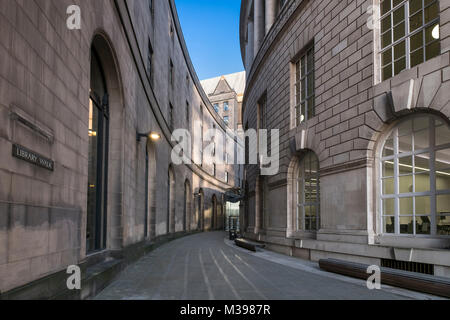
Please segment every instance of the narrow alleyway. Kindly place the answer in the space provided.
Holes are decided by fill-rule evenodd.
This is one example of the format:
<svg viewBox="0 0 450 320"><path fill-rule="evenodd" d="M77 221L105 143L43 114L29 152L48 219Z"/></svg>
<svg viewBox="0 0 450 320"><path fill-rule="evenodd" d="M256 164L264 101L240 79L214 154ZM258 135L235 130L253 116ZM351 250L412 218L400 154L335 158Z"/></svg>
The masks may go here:
<svg viewBox="0 0 450 320"><path fill-rule="evenodd" d="M363 281L355 280L348 280L317 270L310 272L293 267L288 264L277 263L249 254L244 251L229 245L225 239L224 232L214 232L194 235L174 241L162 247L141 259L135 264L126 269L120 277L95 298L102 300L106 299L121 300L157 300L161 299L192 300L237 300L246 299L250 300L325 299L407 299L416 296L409 294L404 294L400 289L372 291L368 290ZM315 265L308 262L303 262L308 266ZM281 256L276 260L284 260Z"/></svg>

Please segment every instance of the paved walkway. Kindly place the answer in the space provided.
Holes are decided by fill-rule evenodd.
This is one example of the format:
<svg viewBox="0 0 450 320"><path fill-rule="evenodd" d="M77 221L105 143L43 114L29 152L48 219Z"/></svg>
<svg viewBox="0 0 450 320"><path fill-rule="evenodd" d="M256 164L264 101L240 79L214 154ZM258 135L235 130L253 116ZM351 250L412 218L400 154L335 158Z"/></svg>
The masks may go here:
<svg viewBox="0 0 450 320"><path fill-rule="evenodd" d="M120 277L95 298L101 300L238 300L244 299L253 300L351 299L385 299L392 300L417 298L423 299L432 297L395 288L385 287L381 290L372 291L367 289L365 282L321 271L315 263L287 257L266 251L254 254L233 246L231 242L224 240L226 235L222 231L195 235L176 240L159 248L126 269Z"/></svg>

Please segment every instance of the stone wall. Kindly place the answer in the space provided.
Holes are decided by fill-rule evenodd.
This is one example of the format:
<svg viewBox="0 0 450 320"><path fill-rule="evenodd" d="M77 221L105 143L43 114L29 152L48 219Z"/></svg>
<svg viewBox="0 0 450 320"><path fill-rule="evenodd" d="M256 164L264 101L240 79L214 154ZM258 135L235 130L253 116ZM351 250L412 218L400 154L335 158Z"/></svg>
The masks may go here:
<svg viewBox="0 0 450 320"><path fill-rule="evenodd" d="M321 257L326 256L323 252L332 251L327 242L337 242L372 245L378 241L376 235L380 234L375 191L377 184L377 174L374 167L377 144L382 133L403 116L416 112L431 112L448 121L450 114L449 78L450 52L450 4L446 1L440 1L440 21L441 55L383 82L378 81L375 76L377 56L375 49L375 32L368 28L368 7L377 3L371 0L321 1L291 0L281 10L276 21L266 34L260 48L253 58L251 52L247 54L249 28L254 23L248 19L254 1L242 2L240 31L243 60L247 62L247 88L244 99L244 127L256 128L258 102L262 96L267 96L267 129L280 129L280 172L276 175L267 177L269 185L268 205L269 225L255 235L255 228L258 212L258 194L257 185L259 170L258 166L246 166L249 189L247 200L249 204L248 237L263 240L273 244L280 242L287 246L297 247L295 251L303 248L304 242L300 240L295 246L290 239L315 239L315 246L309 246L307 250L319 250ZM299 233L294 226L296 217L295 196L291 186L294 181L294 167L306 150L312 150L319 157L321 174L321 227L319 233ZM293 115L292 64L307 47L314 43L315 65L315 116L299 126L295 126ZM409 245L423 247L448 247L448 239L442 238L435 243L412 240ZM406 245L402 240L387 245ZM393 99L393 107L388 100L391 91ZM346 253L351 256L352 250L348 249Z"/></svg>
<svg viewBox="0 0 450 320"><path fill-rule="evenodd" d="M215 124L224 130L226 125L213 115L212 107L200 85L189 57L173 1L153 1L153 15L148 1L64 0L30 1L0 0L0 11L0 142L0 294L64 270L70 265L95 260L86 254L86 233L90 64L90 50L94 42L99 51L107 82L110 104L109 148L107 190L107 231L106 252L121 250L136 244L155 240L167 234L167 220L176 227L170 233L180 233L197 230L200 213L196 205L196 194L203 189L206 222L205 229L211 229L211 202L214 194L219 204L224 205L222 195L230 185L226 184L219 166L216 179L208 166L187 165L173 166L175 192L171 201L172 213L168 209L168 175L173 144L169 124L169 101L174 106L174 128L192 129L203 105L204 131ZM55 162L53 172L12 157L12 144L19 144ZM66 25L68 5L77 4L81 10L81 30L69 30ZM136 141L136 133L150 130L160 132L162 137L158 142ZM145 186L146 148L149 154L149 208L145 208L146 199ZM147 55L149 38L153 49L153 75L147 74ZM185 182L189 185L189 202L187 222L184 229L184 206ZM174 88L169 87L169 57L174 65ZM218 210L216 228L222 227L222 210ZM149 232L146 239L144 231L147 219ZM186 116L186 101L190 104L189 117ZM173 26L173 37L170 36L170 20Z"/></svg>

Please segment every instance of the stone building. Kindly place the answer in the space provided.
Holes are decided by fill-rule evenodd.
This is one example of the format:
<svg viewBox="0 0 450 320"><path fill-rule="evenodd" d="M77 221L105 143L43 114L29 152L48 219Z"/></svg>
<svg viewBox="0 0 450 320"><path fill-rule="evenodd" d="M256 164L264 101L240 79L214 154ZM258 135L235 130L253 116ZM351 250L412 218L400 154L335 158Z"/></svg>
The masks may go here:
<svg viewBox="0 0 450 320"><path fill-rule="evenodd" d="M227 126L215 112L199 82L188 53L173 1L129 0L62 1L58 0L34 1L0 0L0 190L0 298L32 298L87 297L102 288L110 278L130 262L160 243L191 232L223 228L224 193L235 185L227 183L224 169L203 161L203 143L192 143L192 152L200 159L191 164L174 165L170 155L177 142L170 137L174 129L185 128L201 139L206 131L213 128L225 133ZM71 265L81 266L82 290L69 291L66 286L67 268ZM77 16L80 12L81 29L71 28ZM191 154L185 150L181 150L186 157Z"/></svg>
<svg viewBox="0 0 450 320"><path fill-rule="evenodd" d="M258 165L246 165L246 198L243 217L246 237L265 242L268 248L290 255L316 261L326 257L392 267L450 277L450 2L411 0L316 1L298 0L285 1L267 0L242 1L240 25L241 51L247 74L247 81L243 104L243 124L245 128L280 130L280 169L277 175L262 176Z"/></svg>
<svg viewBox="0 0 450 320"><path fill-rule="evenodd" d="M209 98L214 109L230 128L234 130L242 129L242 101L245 88L245 71L204 80L201 81L201 84Z"/></svg>
<svg viewBox="0 0 450 320"><path fill-rule="evenodd" d="M242 138L238 130L242 130L242 101L245 88L245 71L203 80L202 79L201 84L211 103L215 112L236 135L236 142L232 153L230 150L224 150L225 154L226 173L228 182L234 184L234 187L241 188L243 180L243 166L239 164L237 158L239 154L243 153L243 149Z"/></svg>

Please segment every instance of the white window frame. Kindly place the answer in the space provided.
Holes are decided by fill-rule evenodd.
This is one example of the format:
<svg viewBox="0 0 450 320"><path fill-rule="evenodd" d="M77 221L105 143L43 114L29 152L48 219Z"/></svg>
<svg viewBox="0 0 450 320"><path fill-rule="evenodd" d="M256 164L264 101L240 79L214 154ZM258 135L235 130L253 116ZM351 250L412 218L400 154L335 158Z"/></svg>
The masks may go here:
<svg viewBox="0 0 450 320"><path fill-rule="evenodd" d="M315 46L313 44L307 46L299 58L292 63L292 68L293 74L292 78L293 82L292 96L293 102L293 123L296 128L314 117L315 117L315 107L316 109L315 96ZM308 95L308 78L311 74L313 83L312 90L312 94ZM308 68L308 60L310 53L312 56L312 68ZM302 97L302 88L301 84L303 80L305 83L305 97ZM301 65L303 58L305 62L305 73L302 74ZM301 107L304 102L305 106L305 113L302 115ZM309 105L309 99L314 99L311 108ZM309 114L309 110L312 110L312 115ZM303 115L303 121L299 118Z"/></svg>
<svg viewBox="0 0 450 320"><path fill-rule="evenodd" d="M399 154L399 137L398 130L402 122L413 121L414 116L403 120L396 125L385 138L380 151L381 155L379 158L378 168L379 172L378 178L379 190L379 198L378 202L380 215L379 217L380 229L380 234L387 236L427 238L433 237L446 238L450 238L450 236L442 235L437 235L437 196L450 194L450 190L436 190L436 175L435 166L436 152L450 148L450 143L438 146L436 146L436 121L446 122L431 115L421 114L414 117L424 117L428 116L429 120L429 148L417 150L415 150L414 131L412 134L412 151ZM399 170L399 158L412 157L413 174L412 172L413 181L412 184L414 189L416 176L415 167L415 155L420 155L423 154L429 154L430 158L430 191L426 192L418 192L400 193ZM415 199L413 203L413 234L402 234L400 230L400 198L407 198L426 197L430 196L430 215L420 214L416 215ZM384 195L383 188L383 161L394 161L394 194ZM384 218L392 215L385 215L384 212L383 200L394 199L394 207L395 229L394 233L385 233L384 228ZM430 234L425 235L421 234L416 234L416 216L425 216L430 217L431 223L431 227ZM384 157L382 155L387 142L392 136L394 146L393 155Z"/></svg>
<svg viewBox="0 0 450 320"><path fill-rule="evenodd" d="M378 44L378 59L379 67L377 72L380 81L385 81L394 77L399 74L395 74L395 61L399 61L402 57L396 60L394 55L393 48L397 45L405 41L405 68L398 72L401 73L402 71L411 69L411 47L410 42L412 37L420 32L423 32L427 28L437 23L440 25L440 18L439 16L433 20L425 24L425 15L422 16L422 26L413 31L410 31L410 14L409 10L410 6L410 0L404 0L396 6L392 8L393 0L385 0L387 1L391 1L391 9L386 13L382 15L381 8L383 0L376 0L380 11L380 19L378 22L379 29L376 35L377 39L376 40ZM397 40L394 40L394 32L395 26L401 25L401 22L394 26L393 13L402 6L404 6L404 13L405 17L403 21L405 24L405 35ZM382 48L383 33L384 34L388 32L382 33L382 22L387 16L391 16L391 23L390 27L391 39L391 44L384 48ZM392 50L391 65L392 69L390 78L383 79L383 53L389 50ZM426 38L424 34L423 39L423 45L421 49L423 52L423 63L431 59L426 57ZM425 0L422 0L422 11L436 3L439 8L439 0L433 0L435 1L425 7ZM435 42L440 42L440 39L436 39L428 44L429 45Z"/></svg>

